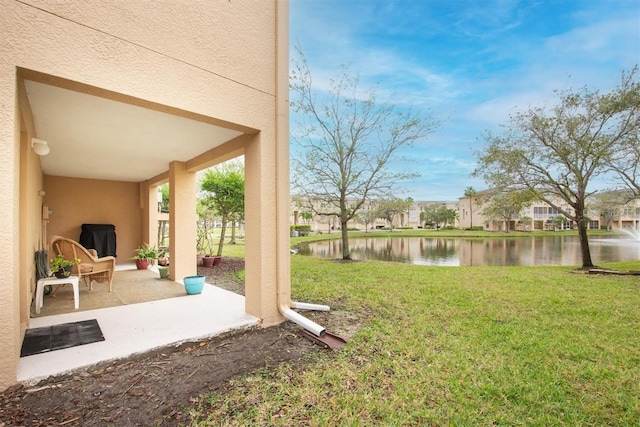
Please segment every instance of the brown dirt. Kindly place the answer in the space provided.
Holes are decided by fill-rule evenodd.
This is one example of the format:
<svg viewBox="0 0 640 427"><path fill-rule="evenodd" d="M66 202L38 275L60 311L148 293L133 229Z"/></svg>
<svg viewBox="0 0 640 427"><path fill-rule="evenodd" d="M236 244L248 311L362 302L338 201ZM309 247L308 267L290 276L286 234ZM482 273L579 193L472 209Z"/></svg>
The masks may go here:
<svg viewBox="0 0 640 427"><path fill-rule="evenodd" d="M198 395L215 390L223 390L229 379L256 369L274 366L283 362L304 363L304 355L317 351L330 351L299 335L300 328L290 321L273 327L253 329L232 333L207 340L163 349L127 360L101 364L72 374L48 379L34 386L15 386L0 393L0 426L153 426L177 426L190 423L187 409ZM234 274L244 268L244 259L225 258L220 266L211 269L199 267L197 273L207 275L209 282L238 293L244 294L244 285ZM359 322L346 312L306 312L306 316L347 339Z"/></svg>

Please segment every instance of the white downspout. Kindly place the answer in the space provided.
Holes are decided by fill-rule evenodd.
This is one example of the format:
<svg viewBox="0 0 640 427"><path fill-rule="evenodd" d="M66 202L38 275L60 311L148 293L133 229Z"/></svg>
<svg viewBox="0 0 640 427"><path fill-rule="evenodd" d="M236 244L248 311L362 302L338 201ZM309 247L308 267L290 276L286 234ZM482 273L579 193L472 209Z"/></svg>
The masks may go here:
<svg viewBox="0 0 640 427"><path fill-rule="evenodd" d="M292 302L292 308L305 309L303 310L325 311L330 311L330 307L326 305L314 304L309 303L297 302L293 301L295 302Z"/></svg>
<svg viewBox="0 0 640 427"><path fill-rule="evenodd" d="M283 315L287 319L292 321L315 335L320 337L324 336L326 332L325 328L318 324L287 307L282 307L281 305L280 311Z"/></svg>
<svg viewBox="0 0 640 427"><path fill-rule="evenodd" d="M289 0L275 1L276 13L276 102L275 106L276 114L276 204L276 216L277 226L276 247L278 258L285 255L289 257L290 247L289 218L287 213L289 212L289 87L289 29ZM329 310L328 306L300 303L293 303L290 299L290 258L277 261L277 296L278 310L286 319L290 320L318 336L325 336L325 328L292 310L291 308ZM285 288L284 283L289 284Z"/></svg>
<svg viewBox="0 0 640 427"><path fill-rule="evenodd" d="M323 336L326 332L325 328L312 321L311 320L288 308L282 314L288 319L296 323L318 336ZM291 302L291 308L303 309L306 310L329 311L330 307L326 305L312 304L308 303L296 302Z"/></svg>

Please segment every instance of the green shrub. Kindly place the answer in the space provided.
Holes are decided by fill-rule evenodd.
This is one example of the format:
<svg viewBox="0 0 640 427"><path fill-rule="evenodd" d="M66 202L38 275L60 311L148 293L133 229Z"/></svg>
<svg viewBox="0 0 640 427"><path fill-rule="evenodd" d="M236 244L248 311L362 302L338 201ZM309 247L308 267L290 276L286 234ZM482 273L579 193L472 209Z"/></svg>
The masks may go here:
<svg viewBox="0 0 640 427"><path fill-rule="evenodd" d="M300 236L308 236L311 231L311 226L309 225L303 225L297 224L299 225L291 225L290 227L292 231L297 231L299 237Z"/></svg>

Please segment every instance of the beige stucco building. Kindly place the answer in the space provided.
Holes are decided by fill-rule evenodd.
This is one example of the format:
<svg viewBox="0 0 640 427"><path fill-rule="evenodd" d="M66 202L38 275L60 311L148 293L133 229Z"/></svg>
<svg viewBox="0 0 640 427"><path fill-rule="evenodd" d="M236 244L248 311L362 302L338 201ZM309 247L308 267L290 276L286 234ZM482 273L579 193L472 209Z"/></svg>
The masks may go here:
<svg viewBox="0 0 640 427"><path fill-rule="evenodd" d="M195 223L196 171L244 154L246 190L246 311L269 325L282 321L282 308L290 304L288 155L288 2L243 0L185 3L181 2L132 2L109 0L80 0L60 2L2 0L0 18L0 200L0 372L0 390L16 382L16 372L23 334L30 322L29 313L35 285L34 253L55 234L77 240L82 223L106 223L115 225L118 238L117 262L127 261L141 242L156 243L157 186L169 181L171 190L170 228L172 279L196 273ZM32 148L32 137L48 142L50 154L38 156Z"/></svg>
<svg viewBox="0 0 640 427"><path fill-rule="evenodd" d="M293 201L290 206L290 224L294 225L301 224L310 226L312 231L322 233L330 233L331 231L340 227L339 220L334 216L325 216L313 214L311 209L305 205L308 202ZM423 222L421 219L421 213L431 205L443 206L449 209L458 211L458 203L449 201L413 201L404 212L399 212L394 216L393 223L394 227L422 228ZM371 201L364 204L358 212L357 218L349 222L349 227L363 231L368 228L373 230L390 226L388 221L382 218L370 216L368 224L366 224L362 221L362 217L366 217L371 212L375 214L378 209L378 205L375 201ZM313 201L315 211L322 212L325 210L320 201ZM355 205L352 201L348 201L347 204L350 209ZM453 224L448 224L455 227L459 226L457 218ZM305 218L305 213L311 217Z"/></svg>
<svg viewBox="0 0 640 427"><path fill-rule="evenodd" d="M483 213L486 201L482 194L472 200L473 226L480 226L489 231L504 231L508 229L514 231L558 230L562 229L569 230L576 229L575 223L568 219L559 222L553 221L556 217L565 217L560 211L545 202L535 201L525 207L517 214L513 215L508 226L503 218L488 218ZM589 207L586 213L590 220L587 224L587 229L592 230L603 228L607 228L615 230L638 230L640 226L640 199L631 200L626 203L620 202L619 206L609 208L611 214L607 217L603 216L596 197L592 197L586 201ZM460 228L466 228L470 227L469 204L469 198L463 195L460 199ZM557 200L556 205L571 213L572 209L565 201Z"/></svg>

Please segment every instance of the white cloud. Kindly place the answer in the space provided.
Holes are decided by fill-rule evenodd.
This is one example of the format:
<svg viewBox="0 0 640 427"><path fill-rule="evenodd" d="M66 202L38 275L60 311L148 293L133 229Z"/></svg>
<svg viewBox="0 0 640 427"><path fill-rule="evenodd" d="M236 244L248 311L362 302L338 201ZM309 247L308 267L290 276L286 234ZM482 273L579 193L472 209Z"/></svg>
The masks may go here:
<svg viewBox="0 0 640 427"><path fill-rule="evenodd" d="M467 185L483 188L481 180L468 178L474 164L472 148L479 148L484 130L499 131L498 126L507 122L509 113L554 101L554 90L586 86L592 89L606 90L616 85L623 69L629 69L640 61L640 9L637 0L619 0L615 3L584 0L557 2L518 0L415 1L405 0L366 1L322 0L291 0L291 44L300 43L309 61L316 89L327 90L330 78L335 76L341 64L351 64L353 72L361 72L363 89L379 81L377 92L379 100L392 98L420 109L433 108L432 113L438 118L447 120L424 143L416 146L410 154L423 170L423 177L410 185L417 192L428 186L428 193L462 193Z"/></svg>

